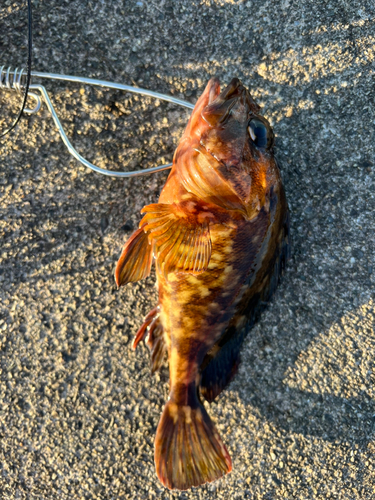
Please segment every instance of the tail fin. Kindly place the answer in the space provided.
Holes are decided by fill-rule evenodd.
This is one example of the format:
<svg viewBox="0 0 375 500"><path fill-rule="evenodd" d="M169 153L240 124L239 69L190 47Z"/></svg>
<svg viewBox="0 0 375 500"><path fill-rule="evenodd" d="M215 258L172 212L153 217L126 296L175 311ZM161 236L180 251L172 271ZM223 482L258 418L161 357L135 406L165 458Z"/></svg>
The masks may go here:
<svg viewBox="0 0 375 500"><path fill-rule="evenodd" d="M216 480L232 470L231 459L226 448L205 409L197 400L193 406L179 406L171 400L167 402L159 423L155 440L155 464L157 474L162 484L170 489L186 490L192 487Z"/></svg>

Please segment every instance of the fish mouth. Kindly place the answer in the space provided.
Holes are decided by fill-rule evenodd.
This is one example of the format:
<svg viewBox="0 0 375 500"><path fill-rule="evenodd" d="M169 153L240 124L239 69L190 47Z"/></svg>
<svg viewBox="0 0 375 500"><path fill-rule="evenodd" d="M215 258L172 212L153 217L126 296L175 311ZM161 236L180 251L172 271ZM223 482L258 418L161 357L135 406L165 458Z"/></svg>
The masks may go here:
<svg viewBox="0 0 375 500"><path fill-rule="evenodd" d="M208 105L209 105L216 100L220 93L220 81L218 77L215 77L210 79L207 85L208 87L208 92L209 96L208 101Z"/></svg>
<svg viewBox="0 0 375 500"><path fill-rule="evenodd" d="M229 84L221 91L220 80L216 77L210 79L208 83L208 92L209 94L208 105L212 104L215 100L220 99L222 102L230 98L238 97L247 91L241 82L238 78L233 78Z"/></svg>
<svg viewBox="0 0 375 500"><path fill-rule="evenodd" d="M224 101L225 100L229 98L238 97L243 94L246 90L239 79L237 78L233 78L229 84L223 90L219 95L220 99Z"/></svg>
<svg viewBox="0 0 375 500"><path fill-rule="evenodd" d="M247 119L250 115L259 113L260 108L255 102L246 88L238 78L233 78L229 84L220 92L220 83L218 78L212 78L209 82L209 96L208 103L202 111L202 119L212 127L222 124L226 121L232 110L235 105L239 104L244 119Z"/></svg>
<svg viewBox="0 0 375 500"><path fill-rule="evenodd" d="M229 84L220 92L220 84L218 81L218 91L216 96L214 100L209 101L209 105L214 103L219 104L223 103L229 100L234 100L245 97L244 96L249 93L242 83L238 78L233 78Z"/></svg>

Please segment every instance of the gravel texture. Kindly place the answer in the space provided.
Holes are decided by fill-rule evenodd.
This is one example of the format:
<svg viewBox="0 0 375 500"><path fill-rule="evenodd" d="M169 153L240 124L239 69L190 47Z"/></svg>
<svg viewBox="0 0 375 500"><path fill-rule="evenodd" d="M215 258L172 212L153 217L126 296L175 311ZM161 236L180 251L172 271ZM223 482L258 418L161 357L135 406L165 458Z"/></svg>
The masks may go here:
<svg viewBox="0 0 375 500"><path fill-rule="evenodd" d="M0 143L0 319L0 491L2 500L129 499L374 499L375 484L375 302L374 298L375 244L375 133L375 10L374 1L212 0L140 0L34 0L34 70L96 77L144 87L195 101L210 77L216 75L225 83L237 75L249 88L275 129L278 157L291 210L293 258L275 297L245 342L239 374L227 390L209 409L233 458L234 471L220 481L184 493L168 492L156 479L153 462L153 438L167 393L168 372L150 376L146 347L131 350L132 337L157 298L153 276L117 291L112 274L123 243L138 223L142 206L156 201L167 173L128 180L115 180L89 172L67 153L46 110L22 121L17 130ZM121 169L147 168L170 160L189 114L188 110L119 92L45 81L68 133L79 152L101 167ZM0 8L0 64L18 66L26 61L26 10L19 0L2 0ZM0 126L10 122L20 102L12 95L0 92Z"/></svg>

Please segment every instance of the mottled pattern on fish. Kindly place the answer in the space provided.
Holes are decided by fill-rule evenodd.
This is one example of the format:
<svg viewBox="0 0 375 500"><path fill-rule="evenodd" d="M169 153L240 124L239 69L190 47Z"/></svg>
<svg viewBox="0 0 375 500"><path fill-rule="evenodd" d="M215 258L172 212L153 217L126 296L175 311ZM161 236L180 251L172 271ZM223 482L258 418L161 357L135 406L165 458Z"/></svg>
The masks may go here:
<svg viewBox="0 0 375 500"><path fill-rule="evenodd" d="M208 401L212 401L227 385L236 371L239 360L239 349L247 329L255 321L266 301L270 299L289 254L288 210L278 168L272 152L273 134L268 122L259 115L259 108L239 80L235 79L220 93L219 81L212 79L196 105L174 157L173 167L157 204L144 207L140 227L126 243L116 270L116 281L120 285L148 276L155 257L159 294L159 304L146 318L134 341L134 348L147 333L147 342L151 350L152 370L158 369L162 365L164 352L168 352L170 379L170 396L162 414L155 440L155 464L159 480L169 488L184 489L217 479L232 469L231 460L227 450L199 398L199 390Z"/></svg>

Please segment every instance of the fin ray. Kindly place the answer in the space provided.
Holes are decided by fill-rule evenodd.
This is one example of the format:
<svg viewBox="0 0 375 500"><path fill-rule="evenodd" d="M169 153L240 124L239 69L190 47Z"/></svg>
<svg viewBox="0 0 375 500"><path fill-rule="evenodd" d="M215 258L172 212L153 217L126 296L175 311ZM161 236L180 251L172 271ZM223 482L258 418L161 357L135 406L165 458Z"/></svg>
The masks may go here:
<svg viewBox="0 0 375 500"><path fill-rule="evenodd" d="M172 204L165 204L161 203L146 206L141 210L145 215L141 221L140 225L154 244L157 265L159 270L163 269L165 277L172 272L182 272L196 275L202 273L207 269L211 255L211 240L208 222L198 222L196 214L188 212L186 208L184 210L180 205Z"/></svg>
<svg viewBox="0 0 375 500"><path fill-rule="evenodd" d="M148 235L144 232L143 228L139 228L129 239L124 246L115 271L115 278L118 286L122 286L130 282L137 281L146 277L150 274L153 256L152 253L152 249L153 245L149 243Z"/></svg>
<svg viewBox="0 0 375 500"><path fill-rule="evenodd" d="M150 351L150 360L151 372L153 373L161 368L164 360L164 356L167 350L164 335L164 330L159 317L161 307L157 306L147 314L142 325L137 332L132 345L133 349L136 349L140 341L144 340L146 336L146 344Z"/></svg>
<svg viewBox="0 0 375 500"><path fill-rule="evenodd" d="M157 474L162 484L171 489L185 490L192 487L216 480L232 470L231 460L226 448L205 409L196 398L196 402L191 402L191 406L179 406L172 400L167 402L158 426L155 442L155 462Z"/></svg>

